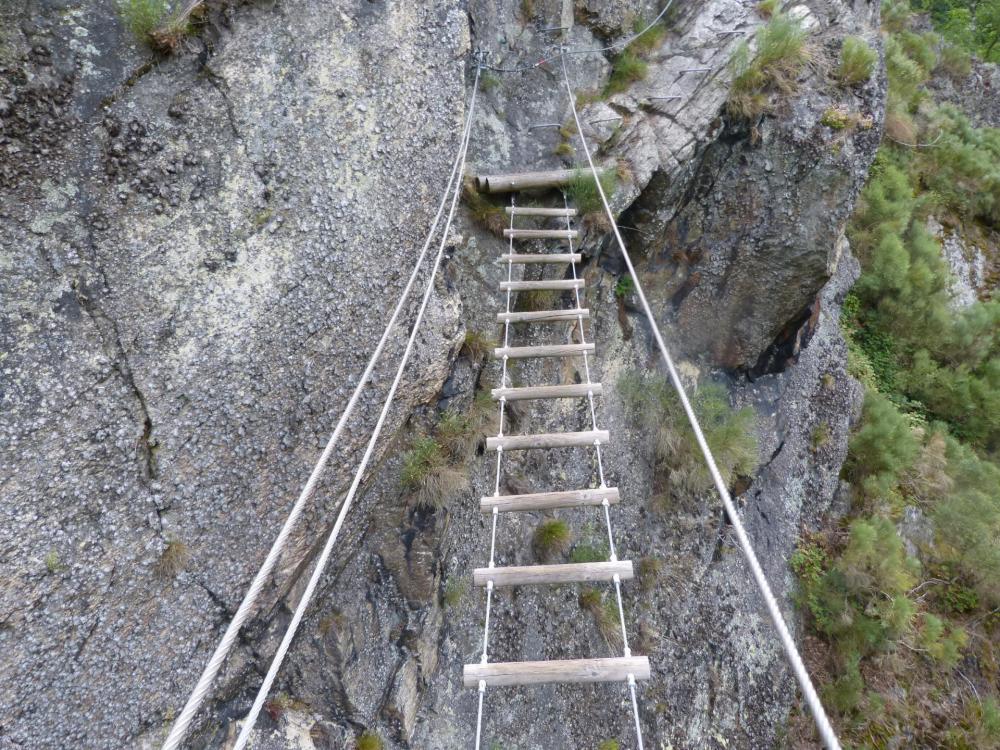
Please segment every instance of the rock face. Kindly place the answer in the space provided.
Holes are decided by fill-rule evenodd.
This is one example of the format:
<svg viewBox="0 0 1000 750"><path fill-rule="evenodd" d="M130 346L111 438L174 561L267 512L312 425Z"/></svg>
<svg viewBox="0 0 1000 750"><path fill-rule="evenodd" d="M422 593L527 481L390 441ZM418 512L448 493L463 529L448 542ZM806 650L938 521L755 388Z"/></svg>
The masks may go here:
<svg viewBox="0 0 1000 750"><path fill-rule="evenodd" d="M0 42L0 406L0 561L0 747L155 747L201 671L349 396L422 244L459 139L473 47L506 68L536 62L551 39L542 27L566 25L565 45L592 49L658 12L652 4L624 0L389 3L299 1L218 11L171 59L155 59L134 43L103 3L6 3ZM619 116L584 133L602 161L623 167L614 202L655 309L686 369L728 383L734 403L757 410L762 467L743 494L747 525L777 594L786 598L791 580L785 563L798 529L832 506L857 390L845 374L836 311L856 269L839 235L878 143L884 87L880 76L857 90L839 90L814 67L773 114L750 126L723 116L735 39L718 30L752 30L762 22L745 3L680 3L644 82L581 111L587 122ZM466 748L475 722L476 694L460 687L460 665L480 658L482 595L461 590L471 568L483 564L489 535L475 498L492 492L495 466L483 455L470 460L470 488L444 511L419 508L400 485L401 452L410 436L434 423L440 408L467 409L476 387L496 383L498 368L458 353L466 330L494 332L501 243L462 212L449 239L449 255L374 465L256 735L258 747L346 747L366 727L381 734L389 747ZM598 418L614 435L605 468L624 496L614 518L620 557L659 556L666 572L649 592L626 586L627 623L655 664L655 679L640 689L643 729L660 747L772 747L795 693L781 655L714 498L693 499L668 517L652 512L653 473L613 386L621 373L653 361L645 320L613 292L623 261L594 226L583 242L598 378L608 389ZM307 514L200 720L192 747L222 747L249 705L356 464L401 350L406 331L398 332ZM478 170L563 166L556 132L529 126L568 119L558 60L483 87L469 162ZM488 693L486 737L506 747L590 747L615 736L628 746L631 729L620 685ZM560 658L611 653L568 588L498 595L490 659ZM504 491L590 486L597 466L568 450L509 459ZM816 0L808 5L816 60L832 60L843 32L875 36L877 5ZM547 402L519 414L518 431L582 429L590 419L575 403ZM505 518L497 544L500 564L528 562L535 517ZM573 55L567 61L573 90L600 88L610 69L602 55ZM525 384L577 380L580 364L526 363L517 375ZM832 132L820 120L833 105L872 119L872 128ZM572 329L527 333L518 343L569 341ZM578 539L593 535L593 518L566 514ZM677 105L651 99L666 92L684 96Z"/></svg>

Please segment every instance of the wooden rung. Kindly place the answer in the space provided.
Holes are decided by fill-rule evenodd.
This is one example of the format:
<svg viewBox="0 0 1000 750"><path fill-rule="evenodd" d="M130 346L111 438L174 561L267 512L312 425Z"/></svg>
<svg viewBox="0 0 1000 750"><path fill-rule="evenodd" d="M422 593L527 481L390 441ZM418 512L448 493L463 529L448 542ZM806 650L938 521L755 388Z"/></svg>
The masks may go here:
<svg viewBox="0 0 1000 750"><path fill-rule="evenodd" d="M577 239L579 236L579 231L575 230L524 229L512 229L508 228L503 231L504 238L523 239Z"/></svg>
<svg viewBox="0 0 1000 750"><path fill-rule="evenodd" d="M504 281L500 282L500 291L534 291L557 290L567 290L580 289L584 288L584 279L563 279L561 280L519 281Z"/></svg>
<svg viewBox="0 0 1000 750"><path fill-rule="evenodd" d="M519 173L500 175L479 175L474 178L476 187L481 192L496 193L517 191L525 189L559 187L568 184L579 176L579 170L570 169L539 172Z"/></svg>
<svg viewBox="0 0 1000 750"><path fill-rule="evenodd" d="M619 490L615 487L606 487L602 489L589 489L514 495L484 497L480 499L481 512L492 513L494 508L501 512L519 512L601 505L606 498L609 504L617 504L620 500Z"/></svg>
<svg viewBox="0 0 1000 750"><path fill-rule="evenodd" d="M481 680L488 686L507 686L552 683L625 682L630 674L638 681L650 679L651 672L648 657L642 656L522 662L504 662L481 664L468 664L464 666L463 679L465 687L476 688Z"/></svg>
<svg viewBox="0 0 1000 750"><path fill-rule="evenodd" d="M634 576L632 562L630 560L524 566L475 568L473 575L474 586L486 586L488 581L492 581L495 587L547 584L561 584L612 581L616 575L622 580L631 580Z"/></svg>
<svg viewBox="0 0 1000 750"><path fill-rule="evenodd" d="M505 262L509 261L514 264L532 264L555 263L579 263L582 259L582 255L577 253L553 253L551 254L505 254L501 256L501 260Z"/></svg>
<svg viewBox="0 0 1000 750"><path fill-rule="evenodd" d="M523 206L505 206L505 212L509 215L556 217L576 216L578 212L575 208L550 208Z"/></svg>
<svg viewBox="0 0 1000 750"><path fill-rule="evenodd" d="M579 356L585 353L592 353L596 350L594 343L578 344L544 345L536 346L502 347L494 349L494 358L501 359L505 356L512 359Z"/></svg>
<svg viewBox="0 0 1000 750"><path fill-rule="evenodd" d="M564 322L569 321L576 322L579 318L590 319L590 309L571 309L569 310L556 310L521 312L499 313L497 317L498 324L507 322L516 323L533 322L537 323L550 322Z"/></svg>
<svg viewBox="0 0 1000 750"><path fill-rule="evenodd" d="M492 389L491 393L494 400L504 398L509 401L536 399L567 398L585 397L591 393L596 396L602 394L602 386L599 382L590 384L570 384L546 386L539 386L512 388L502 388Z"/></svg>
<svg viewBox="0 0 1000 750"><path fill-rule="evenodd" d="M583 446L594 445L596 440L603 444L607 444L609 440L609 432L603 430L555 433L544 433L514 436L488 437L486 443L487 450L496 450L501 447L504 451L515 450L554 448Z"/></svg>

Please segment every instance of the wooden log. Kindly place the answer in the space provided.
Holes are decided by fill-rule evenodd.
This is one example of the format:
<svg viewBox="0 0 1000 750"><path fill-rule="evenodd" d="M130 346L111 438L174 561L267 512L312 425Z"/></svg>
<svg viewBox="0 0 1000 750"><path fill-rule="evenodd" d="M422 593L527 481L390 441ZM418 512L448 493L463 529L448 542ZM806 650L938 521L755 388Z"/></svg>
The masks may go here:
<svg viewBox="0 0 1000 750"><path fill-rule="evenodd" d="M499 587L527 585L582 583L612 581L616 575L622 580L631 580L634 576L632 562L628 560L595 562L485 568L476 568L473 575L474 586L486 586L488 581L493 581L494 586Z"/></svg>
<svg viewBox="0 0 1000 750"><path fill-rule="evenodd" d="M552 253L544 254L541 253L537 254L505 254L501 256L501 261L508 262L515 264L537 264L560 263L579 263L582 259L582 255L578 253Z"/></svg>
<svg viewBox="0 0 1000 750"><path fill-rule="evenodd" d="M611 505L619 503L620 495L617 487L607 487L603 488L526 494L484 497L480 499L481 512L492 513L494 507L500 512L520 512L601 505L606 498Z"/></svg>
<svg viewBox="0 0 1000 750"><path fill-rule="evenodd" d="M476 688L481 680L488 686L507 686L552 683L625 682L630 674L638 681L650 679L651 671L648 657L642 656L623 657L523 662L504 662L481 664L468 664L463 667L463 682L465 687Z"/></svg>
<svg viewBox="0 0 1000 750"><path fill-rule="evenodd" d="M585 353L593 353L595 349L595 343L587 343L583 344L544 345L536 346L502 347L494 349L494 358L501 359L505 356L512 359L579 356Z"/></svg>
<svg viewBox="0 0 1000 750"><path fill-rule="evenodd" d="M578 239L580 233L576 230L527 229L508 229L503 229L503 236L506 238L521 239Z"/></svg>
<svg viewBox="0 0 1000 750"><path fill-rule="evenodd" d="M562 187L568 184L581 174L581 170L571 169L539 172L518 173L503 175L481 175L475 177L476 189L481 192L492 193L512 192L526 189Z"/></svg>
<svg viewBox="0 0 1000 750"><path fill-rule="evenodd" d="M581 289L586 285L583 279L562 279L560 280L518 281L504 281L500 282L500 291L523 291L566 290Z"/></svg>
<svg viewBox="0 0 1000 750"><path fill-rule="evenodd" d="M509 401L540 399L587 397L589 392L596 396L602 395L602 385L598 383L584 384L566 384L546 386L537 386L513 388L502 388L492 389L491 394L494 401L503 398Z"/></svg>
<svg viewBox="0 0 1000 750"><path fill-rule="evenodd" d="M497 317L498 323L510 322L515 323L531 323L578 321L579 318L590 319L590 309L570 309L568 310L531 311L504 313L499 313Z"/></svg>
<svg viewBox="0 0 1000 750"><path fill-rule="evenodd" d="M542 433L516 436L488 437L486 443L487 450L496 450L500 448L506 450L542 449L547 448L573 447L594 445L597 440L603 445L609 442L609 432L604 430L555 433Z"/></svg>
<svg viewBox="0 0 1000 750"><path fill-rule="evenodd" d="M550 208L523 206L505 206L505 212L509 215L533 216L546 217L572 217L577 216L578 211L574 208Z"/></svg>

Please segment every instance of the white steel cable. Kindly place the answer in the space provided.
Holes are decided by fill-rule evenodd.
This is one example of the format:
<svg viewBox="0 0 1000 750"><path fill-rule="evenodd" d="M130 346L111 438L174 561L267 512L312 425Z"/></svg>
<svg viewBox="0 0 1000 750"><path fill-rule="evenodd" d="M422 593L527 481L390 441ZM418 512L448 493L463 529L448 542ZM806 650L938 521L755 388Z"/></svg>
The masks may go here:
<svg viewBox="0 0 1000 750"><path fill-rule="evenodd" d="M761 594L807 703L811 711L824 745L830 750L840 750L840 744L814 687L738 514L700 426L661 334L617 225L601 183L580 123L564 57L560 57L563 77L579 136L600 197L633 282L637 294L664 362L720 496L726 513L734 529L742 551Z"/></svg>
<svg viewBox="0 0 1000 750"><path fill-rule="evenodd" d="M231 650L242 627L253 611L260 593L283 551L288 538L323 473L337 443L386 345L413 287L446 206L448 197L456 178L460 179L459 164L466 135L471 124L471 118L465 127L446 187L427 237L415 263L414 267L389 320L334 430L300 494L273 543L267 555L181 712L175 721L163 746L163 750L178 750L192 721L209 693L212 683Z"/></svg>
<svg viewBox="0 0 1000 750"><path fill-rule="evenodd" d="M434 282L441 262L460 193L460 185L455 183L448 215L442 231L441 239L423 297L408 340L393 381L361 462L311 576L244 723L233 750L243 750L252 732L254 725L298 627L322 575L371 457L392 404L394 396L413 350L415 341L434 287ZM462 143L460 147L456 174L463 174L470 137L481 69L477 66Z"/></svg>
<svg viewBox="0 0 1000 750"><path fill-rule="evenodd" d="M623 656L627 658L631 656L625 619L620 576L616 574L613 578L622 639ZM627 679L635 724L638 750L643 750L644 745L638 709L634 675L629 674ZM608 498L604 498L601 505L606 523L606 528L609 544L609 559L613 562L617 561L617 557L610 515ZM583 316L579 288L575 288L579 335L581 344L585 343ZM604 472L600 441L595 441L600 483L602 489L607 487ZM598 431L593 389L589 387L587 395L593 430ZM593 386L586 350L583 354L586 382L588 386ZM573 241L571 233L568 238L570 255L573 253ZM566 222L567 230L571 230L570 218L567 211ZM577 280L576 265L572 264L573 279ZM564 207L568 208L566 193L563 193Z"/></svg>

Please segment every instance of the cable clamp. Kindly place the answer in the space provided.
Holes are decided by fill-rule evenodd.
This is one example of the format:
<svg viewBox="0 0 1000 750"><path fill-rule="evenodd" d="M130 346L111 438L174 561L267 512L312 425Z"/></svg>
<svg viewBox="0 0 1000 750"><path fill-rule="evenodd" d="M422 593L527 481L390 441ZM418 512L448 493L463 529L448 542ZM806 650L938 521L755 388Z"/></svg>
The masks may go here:
<svg viewBox="0 0 1000 750"><path fill-rule="evenodd" d="M634 688L636 684L636 682L634 674L630 673L629 673L627 677L627 681L629 686Z"/></svg>
<svg viewBox="0 0 1000 750"><path fill-rule="evenodd" d="M630 658L632 654L631 651L630 647L625 646L623 650L624 657L626 658Z"/></svg>
<svg viewBox="0 0 1000 750"><path fill-rule="evenodd" d="M608 508L610 504L608 499L609 498L605 497L602 500L601 505L606 508Z"/></svg>
<svg viewBox="0 0 1000 750"><path fill-rule="evenodd" d="M493 506L493 516L497 516L499 512L499 510L497 506ZM494 494L499 497L499 492L498 491Z"/></svg>
<svg viewBox="0 0 1000 750"><path fill-rule="evenodd" d="M611 562L617 562L618 560L617 555L613 552L611 552L609 558Z"/></svg>
<svg viewBox="0 0 1000 750"><path fill-rule="evenodd" d="M620 584L620 577L618 574L614 574L613 578L613 582L617 585Z"/></svg>

